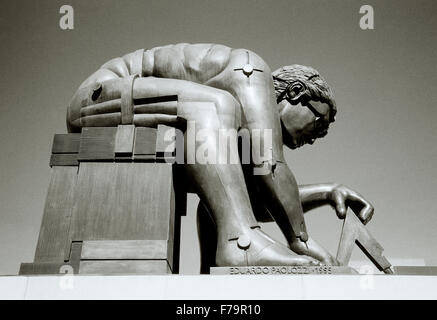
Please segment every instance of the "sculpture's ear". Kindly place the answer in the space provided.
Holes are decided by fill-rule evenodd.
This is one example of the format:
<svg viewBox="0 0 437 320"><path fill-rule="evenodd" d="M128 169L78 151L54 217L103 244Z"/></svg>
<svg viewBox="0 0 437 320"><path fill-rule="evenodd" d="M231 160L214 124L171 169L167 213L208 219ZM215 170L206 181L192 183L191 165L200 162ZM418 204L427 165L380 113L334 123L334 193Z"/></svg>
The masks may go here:
<svg viewBox="0 0 437 320"><path fill-rule="evenodd" d="M290 102L293 102L293 104L297 104L305 93L306 91L306 87L304 83L300 81L294 81L287 87L286 92L287 97Z"/></svg>

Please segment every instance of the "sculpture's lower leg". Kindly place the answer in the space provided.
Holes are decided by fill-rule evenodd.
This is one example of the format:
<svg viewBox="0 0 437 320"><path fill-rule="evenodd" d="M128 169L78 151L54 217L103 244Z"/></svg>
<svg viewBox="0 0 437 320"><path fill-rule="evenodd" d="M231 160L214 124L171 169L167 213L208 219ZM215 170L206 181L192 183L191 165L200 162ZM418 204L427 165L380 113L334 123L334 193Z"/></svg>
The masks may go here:
<svg viewBox="0 0 437 320"><path fill-rule="evenodd" d="M217 249L215 253L215 265L222 266L267 265L304 265L317 264L314 260L308 257L294 255L289 249L273 240L261 231L253 214L243 175L242 169L240 164L199 163L199 159L195 158L196 162L185 164L187 172L197 190L201 200L212 214L217 228ZM190 131L190 126L196 126L195 131L204 130L203 135L207 132L208 139L195 144L196 156L200 156L197 151L201 148L216 155L219 151L217 147L218 130L197 125L193 122L188 121L187 133ZM190 143L189 136L185 142ZM190 148L186 146L186 153Z"/></svg>
<svg viewBox="0 0 437 320"><path fill-rule="evenodd" d="M305 265L314 263L312 259L301 256L296 256L287 248L271 239L260 230L253 216L248 200L243 200L246 196L243 185L238 182L238 171L235 165L187 165L188 172L202 189L198 189L199 196L213 214L217 229L217 246L215 264L219 266L238 265ZM209 236L214 237L214 233Z"/></svg>

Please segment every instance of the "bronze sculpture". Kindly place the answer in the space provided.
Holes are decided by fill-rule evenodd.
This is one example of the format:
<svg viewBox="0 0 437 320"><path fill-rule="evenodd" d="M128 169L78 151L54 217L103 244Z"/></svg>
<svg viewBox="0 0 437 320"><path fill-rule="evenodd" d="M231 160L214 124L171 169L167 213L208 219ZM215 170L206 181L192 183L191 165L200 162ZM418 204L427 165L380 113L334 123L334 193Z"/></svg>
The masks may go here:
<svg viewBox="0 0 437 320"><path fill-rule="evenodd" d="M373 206L357 193L342 185L328 184L299 187L283 156L283 143L293 149L326 135L330 124L334 121L336 109L332 94L327 84L313 68L295 65L282 68L272 73L268 65L256 53L243 49L232 49L223 45L205 44L177 44L146 50L139 50L109 61L82 83L72 100L68 110L67 123L70 132L79 132L82 127L99 126L116 126L120 124L133 124L137 126L155 126L159 124L178 126L181 118L187 121L187 130L206 130L211 139L202 142L211 150L219 151L215 142L221 129L239 130L247 129L252 139L256 130L271 130L272 141L263 141L251 145L253 154L263 154L260 145L271 144L271 151L261 162L253 161L252 167L269 168L263 175L244 174L241 164L187 163L185 168L201 200L199 210L204 265L230 266L251 265L316 265L320 263L335 265L339 263L329 253L308 236L303 215L305 211L328 203L334 206L339 217L344 218L347 206L351 207L366 224L373 214ZM254 214L253 197L257 198L256 194L261 194L263 205L278 224L289 242L289 248L276 242L261 231ZM202 236L209 227L207 213L211 213L217 232L216 238ZM185 147L185 158L191 157ZM201 147L197 141L195 147Z"/></svg>

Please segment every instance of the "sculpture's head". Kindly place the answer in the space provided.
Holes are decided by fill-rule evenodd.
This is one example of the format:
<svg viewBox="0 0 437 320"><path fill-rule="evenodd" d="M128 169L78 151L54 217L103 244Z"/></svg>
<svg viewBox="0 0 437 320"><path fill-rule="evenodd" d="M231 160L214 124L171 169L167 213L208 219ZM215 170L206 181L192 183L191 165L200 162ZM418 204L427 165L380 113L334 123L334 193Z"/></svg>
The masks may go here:
<svg viewBox="0 0 437 320"><path fill-rule="evenodd" d="M285 145L292 149L297 148L307 143L312 144L317 138L321 138L327 134L330 123L335 121L336 107L332 92L326 82L315 69L305 66L299 65L283 66L272 73L280 116L283 135L283 140Z"/></svg>

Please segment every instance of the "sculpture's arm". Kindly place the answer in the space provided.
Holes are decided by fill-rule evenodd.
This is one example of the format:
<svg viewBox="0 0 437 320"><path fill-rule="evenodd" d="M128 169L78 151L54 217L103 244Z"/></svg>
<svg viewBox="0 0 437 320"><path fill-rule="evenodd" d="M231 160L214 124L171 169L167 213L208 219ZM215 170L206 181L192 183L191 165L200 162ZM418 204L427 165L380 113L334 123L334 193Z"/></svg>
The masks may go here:
<svg viewBox="0 0 437 320"><path fill-rule="evenodd" d="M306 241L308 238L305 222L303 216L303 211L299 196L299 190L293 174L288 166L285 162L277 162L274 172L268 175L261 175L256 177L265 197L267 207L289 242L295 241L295 238L300 238L301 241Z"/></svg>
<svg viewBox="0 0 437 320"><path fill-rule="evenodd" d="M270 68L261 58L254 53L243 49L237 49L232 51L228 64L224 71L216 77L210 80L207 84L229 91L241 103L245 122L244 126L249 130L252 138L251 143L252 157L254 161L254 167L255 182L261 189L270 211L284 233L290 240L298 238L303 241L307 241L308 237L304 220L302 207L300 202L298 186L291 171L285 162L283 154L283 147L281 127ZM246 73L241 69L249 63L254 69ZM257 161L256 155L261 155L261 161ZM265 145L270 147L266 151Z"/></svg>
<svg viewBox="0 0 437 320"><path fill-rule="evenodd" d="M299 185L299 194L303 210L305 213L311 210L326 205L333 203L330 200L331 194L334 188L334 184L326 183L326 184Z"/></svg>
<svg viewBox="0 0 437 320"><path fill-rule="evenodd" d="M347 187L339 184L331 183L326 183L322 184L304 185L299 186L299 194L304 212L329 204L334 208L339 219L345 219L347 207L350 207L357 215L364 224L370 221L374 212L374 208L370 202L365 199L362 195Z"/></svg>
<svg viewBox="0 0 437 320"><path fill-rule="evenodd" d="M221 72L229 59L231 48L220 45L208 44L197 44L193 45L181 43L145 50L141 49L110 60L104 64L84 81L74 95L70 103L67 114L67 124L70 132L80 132L82 126L116 126L122 122L121 115L121 103L132 101L131 92L135 97L134 74L150 79L150 87L148 91L148 96L153 97L161 95L175 95L174 86L169 82L163 87L162 82L153 83L153 78L177 79L201 83ZM171 125L175 119L167 116L169 110L156 110L158 120ZM143 125L136 122L137 116L134 116L134 124Z"/></svg>

